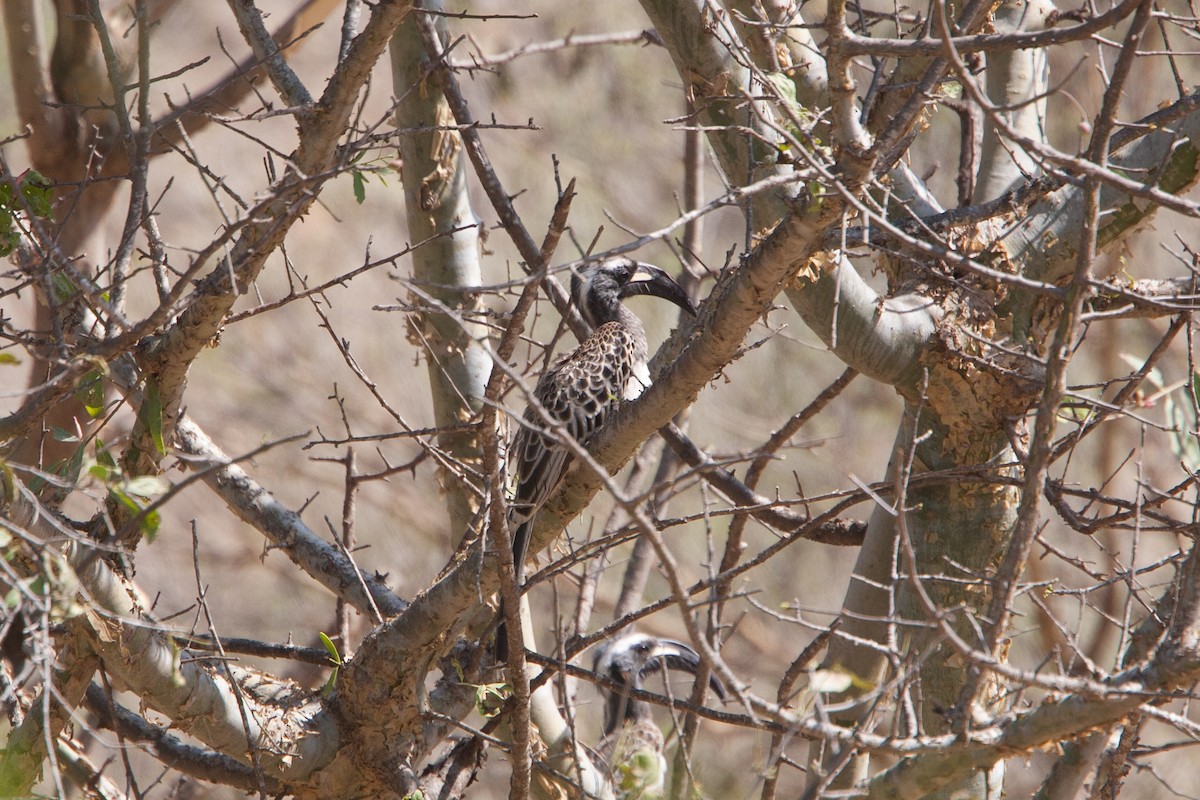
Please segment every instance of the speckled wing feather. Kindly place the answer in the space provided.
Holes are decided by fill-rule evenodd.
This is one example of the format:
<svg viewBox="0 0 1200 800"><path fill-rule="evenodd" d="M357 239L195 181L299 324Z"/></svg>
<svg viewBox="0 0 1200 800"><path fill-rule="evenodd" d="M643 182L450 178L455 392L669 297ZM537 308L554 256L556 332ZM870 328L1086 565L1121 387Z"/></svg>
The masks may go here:
<svg viewBox="0 0 1200 800"><path fill-rule="evenodd" d="M575 439L585 445L603 425L610 411L619 403L634 372L634 339L620 323L611 322L598 327L584 343L541 377L533 394L541 407ZM515 495L511 504L514 560L519 584L527 551L531 522L541 506L557 488L571 462L571 452L552 435L543 432L546 426L539 411L532 406L525 411L521 428L514 438L508 454L508 465L516 480Z"/></svg>

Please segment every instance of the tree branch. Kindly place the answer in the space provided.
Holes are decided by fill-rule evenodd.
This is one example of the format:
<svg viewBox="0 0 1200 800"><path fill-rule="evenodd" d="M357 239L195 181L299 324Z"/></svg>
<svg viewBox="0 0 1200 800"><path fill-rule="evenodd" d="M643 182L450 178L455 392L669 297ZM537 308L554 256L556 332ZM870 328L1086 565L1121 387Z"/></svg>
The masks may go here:
<svg viewBox="0 0 1200 800"><path fill-rule="evenodd" d="M378 615L392 616L406 609L406 603L391 592L378 576L365 574L337 548L328 544L305 524L298 514L286 507L219 449L196 423L184 416L176 427L176 439L181 450L190 456L185 462L193 469L204 472L204 481L214 493L222 499L233 513L259 531L307 573L337 596L347 601L368 618Z"/></svg>

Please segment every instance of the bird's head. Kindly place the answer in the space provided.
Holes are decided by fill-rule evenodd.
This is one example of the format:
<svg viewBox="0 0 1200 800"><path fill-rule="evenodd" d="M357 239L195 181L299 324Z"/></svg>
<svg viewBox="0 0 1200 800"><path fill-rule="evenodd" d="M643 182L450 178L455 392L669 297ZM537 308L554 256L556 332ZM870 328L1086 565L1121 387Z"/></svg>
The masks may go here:
<svg viewBox="0 0 1200 800"><path fill-rule="evenodd" d="M607 642L595 654L593 668L595 672L629 688L641 690L645 677L665 667L695 675L700 663L699 655L686 644L672 640L659 638L640 633L629 633ZM609 701L608 718L605 729L613 728L619 718L633 719L648 713L648 708L636 699L624 697L621 693L605 688ZM710 676L709 685L717 696L723 700L725 696L724 686L716 676Z"/></svg>
<svg viewBox="0 0 1200 800"><path fill-rule="evenodd" d="M617 318L617 311L623 299L637 295L649 295L664 299L675 304L692 316L696 316L696 309L684 290L663 269L622 256L619 256L586 266L572 276L571 287L572 298L584 319L594 327Z"/></svg>

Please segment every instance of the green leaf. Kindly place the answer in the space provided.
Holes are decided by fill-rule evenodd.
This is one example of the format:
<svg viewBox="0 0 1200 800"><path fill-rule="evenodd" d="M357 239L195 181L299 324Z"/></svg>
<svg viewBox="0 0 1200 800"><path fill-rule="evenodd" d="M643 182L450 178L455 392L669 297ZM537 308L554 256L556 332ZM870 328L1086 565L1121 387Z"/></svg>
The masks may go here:
<svg viewBox="0 0 1200 800"><path fill-rule="evenodd" d="M72 455L70 459L62 463L61 467L57 471L62 477L71 483L75 483L78 479L83 464L85 447L82 443Z"/></svg>
<svg viewBox="0 0 1200 800"><path fill-rule="evenodd" d="M339 666L343 663L338 650L335 644L328 635L323 632L318 632L319 638L322 644L329 653L331 662L335 667Z"/></svg>
<svg viewBox="0 0 1200 800"><path fill-rule="evenodd" d="M76 397L85 407L89 415L93 418L97 418L103 415L105 410L104 393L104 374L97 369L89 372L84 376L75 392Z"/></svg>
<svg viewBox="0 0 1200 800"><path fill-rule="evenodd" d="M162 521L160 513L156 509L141 515L140 527L148 542L153 542L157 536L160 530Z"/></svg>
<svg viewBox="0 0 1200 800"><path fill-rule="evenodd" d="M12 218L6 211L0 210L0 257L6 257L12 253L18 245L20 240L20 235L14 226Z"/></svg>
<svg viewBox="0 0 1200 800"><path fill-rule="evenodd" d="M1065 405L1069 401L1065 400L1063 404L1060 408L1060 413L1076 422L1083 424L1090 420L1095 412L1090 408L1078 405Z"/></svg>
<svg viewBox="0 0 1200 800"><path fill-rule="evenodd" d="M102 439L97 438L95 445L96 460L98 464L111 468L115 470L116 466L116 461Z"/></svg>
<svg viewBox="0 0 1200 800"><path fill-rule="evenodd" d="M343 664L340 654L335 644L329 636L323 632L318 632L319 639L329 654L331 663L333 668L329 677L323 689L323 694L328 697L335 688L340 669Z"/></svg>
<svg viewBox="0 0 1200 800"><path fill-rule="evenodd" d="M134 498L124 491L117 485L109 486L110 494L115 498L129 511L136 515L142 511L140 503Z"/></svg>
<svg viewBox="0 0 1200 800"><path fill-rule="evenodd" d="M355 170L352 174L354 196L358 204L363 204L365 200L365 179L363 173Z"/></svg>
<svg viewBox="0 0 1200 800"><path fill-rule="evenodd" d="M620 790L619 797L642 798L653 796L647 793L650 788L661 784L664 777L661 772L661 764L658 753L647 749L641 749L627 755L615 770L614 781Z"/></svg>
<svg viewBox="0 0 1200 800"><path fill-rule="evenodd" d="M492 718L499 714L502 704L511 694L510 688L506 682L476 685L476 711L485 718Z"/></svg>
<svg viewBox="0 0 1200 800"><path fill-rule="evenodd" d="M797 106L798 103L795 83L783 73L777 72L768 72L765 76L783 100L784 100L791 106Z"/></svg>
<svg viewBox="0 0 1200 800"><path fill-rule="evenodd" d="M57 272L52 275L51 280L52 290L56 300L61 303L69 302L78 292L74 284L68 276L62 273Z"/></svg>
<svg viewBox="0 0 1200 800"><path fill-rule="evenodd" d="M18 202L14 197L13 185L8 182L0 184L0 256L7 256L16 248L20 241L20 234L16 224L18 216L32 216L47 219L53 219L53 189L49 179L34 170L29 170L20 178L19 187L21 198Z"/></svg>
<svg viewBox="0 0 1200 800"><path fill-rule="evenodd" d="M151 436L158 454L166 455L166 451L163 433L163 426L162 405L156 383L147 378L143 400L138 413L139 420Z"/></svg>
<svg viewBox="0 0 1200 800"><path fill-rule="evenodd" d="M79 442L80 440L76 432L66 430L58 426L51 426L50 430L52 437L57 441L71 443Z"/></svg>
<svg viewBox="0 0 1200 800"><path fill-rule="evenodd" d="M132 495L144 498L156 498L166 493L171 486L164 477L154 475L145 475L132 478L122 483L122 489Z"/></svg>
<svg viewBox="0 0 1200 800"><path fill-rule="evenodd" d="M115 472L110 466L98 463L92 465L88 468L87 473L94 478L100 481L107 483L113 479Z"/></svg>
<svg viewBox="0 0 1200 800"><path fill-rule="evenodd" d="M161 525L161 515L156 511L144 512L145 508L140 501L128 493L120 485L110 486L110 494L118 500L134 517L140 517L139 526L148 541L152 542L156 537Z"/></svg>
<svg viewBox="0 0 1200 800"><path fill-rule="evenodd" d="M21 182L21 190L30 212L42 219L53 220L52 206L53 198L53 189L50 180L35 170L30 169L24 175Z"/></svg>
<svg viewBox="0 0 1200 800"><path fill-rule="evenodd" d="M339 668L335 667L332 671L323 689L323 695L327 697L331 695L336 685L339 672Z"/></svg>
<svg viewBox="0 0 1200 800"><path fill-rule="evenodd" d="M819 210L823 204L824 198L824 188L820 182L816 180L808 181L807 187L810 199L810 208L814 210Z"/></svg>
<svg viewBox="0 0 1200 800"><path fill-rule="evenodd" d="M0 355L0 365L10 365L14 366L22 363L18 357L8 352L2 352Z"/></svg>

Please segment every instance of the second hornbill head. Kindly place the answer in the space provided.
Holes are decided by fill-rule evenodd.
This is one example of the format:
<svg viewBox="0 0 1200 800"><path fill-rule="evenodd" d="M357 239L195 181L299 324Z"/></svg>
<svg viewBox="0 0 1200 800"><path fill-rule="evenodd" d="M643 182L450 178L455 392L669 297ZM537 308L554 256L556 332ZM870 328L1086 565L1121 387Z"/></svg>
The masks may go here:
<svg viewBox="0 0 1200 800"><path fill-rule="evenodd" d="M677 641L659 638L639 633L630 633L611 640L595 653L593 671L629 689L641 690L646 677L665 667L694 675L700 663L699 655L687 645ZM650 718L650 708L647 702L606 686L601 688L607 699L604 731L609 734L624 722ZM724 685L714 676L710 676L708 684L722 701L725 697Z"/></svg>
<svg viewBox="0 0 1200 800"><path fill-rule="evenodd" d="M622 299L636 295L650 295L670 301L692 316L696 316L696 309L685 291L663 269L619 255L587 266L572 275L571 286L572 299L585 320L594 328L619 318Z"/></svg>

